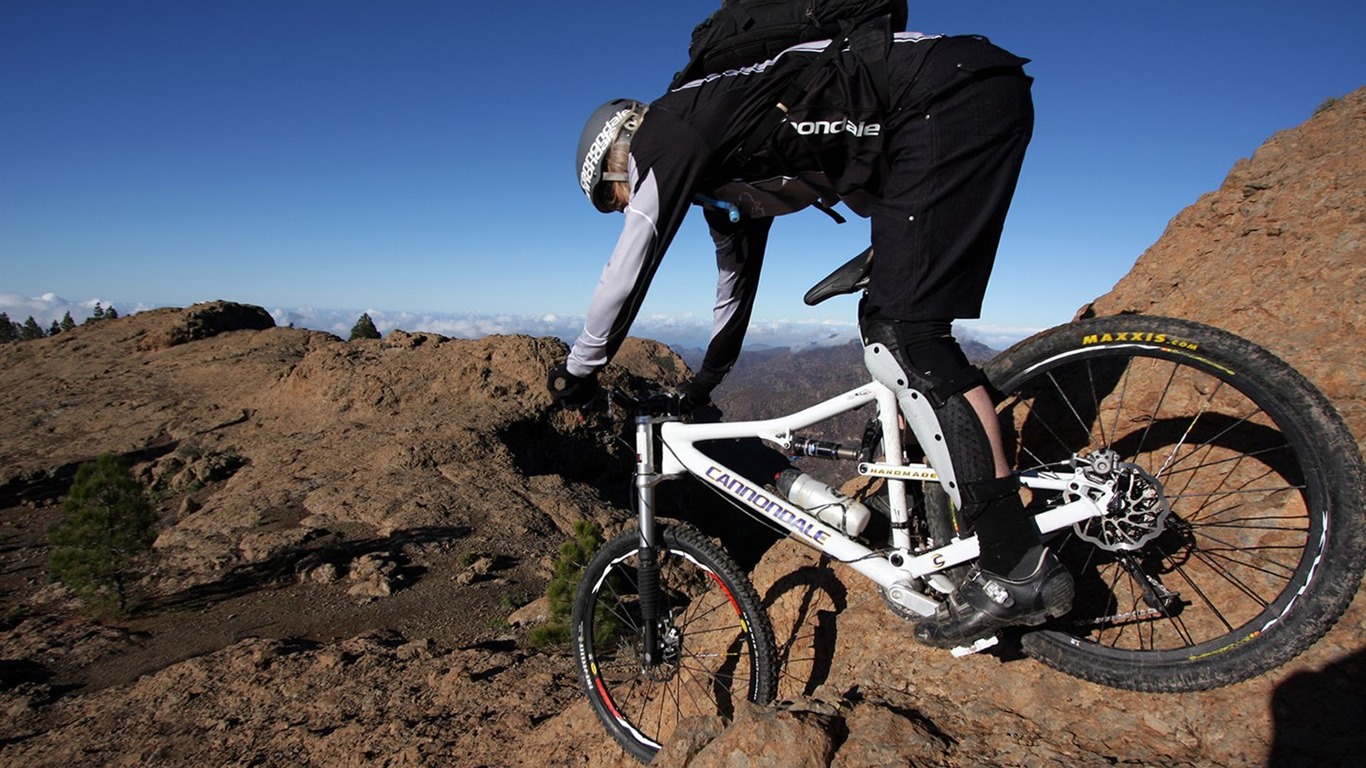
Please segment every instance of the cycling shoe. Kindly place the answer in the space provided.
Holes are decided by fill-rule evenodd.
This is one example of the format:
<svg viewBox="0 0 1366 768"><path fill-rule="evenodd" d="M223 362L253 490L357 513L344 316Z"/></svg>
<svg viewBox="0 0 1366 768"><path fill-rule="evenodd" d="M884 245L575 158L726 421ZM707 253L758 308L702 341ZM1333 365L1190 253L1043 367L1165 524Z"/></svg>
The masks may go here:
<svg viewBox="0 0 1366 768"><path fill-rule="evenodd" d="M1032 572L1020 579L1011 579L973 568L958 589L933 616L918 623L914 632L916 639L923 644L940 648L968 646L981 639L992 636L1003 627L1014 625L1036 625L1070 611L1074 593L1073 577L1049 550L1043 549Z"/></svg>

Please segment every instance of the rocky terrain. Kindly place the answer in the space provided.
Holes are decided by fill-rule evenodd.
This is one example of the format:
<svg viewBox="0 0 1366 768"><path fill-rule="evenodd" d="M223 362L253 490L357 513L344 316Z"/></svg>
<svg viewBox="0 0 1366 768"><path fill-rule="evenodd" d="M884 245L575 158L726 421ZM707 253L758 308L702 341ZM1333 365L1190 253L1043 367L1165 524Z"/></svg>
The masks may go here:
<svg viewBox="0 0 1366 768"><path fill-rule="evenodd" d="M463 340L396 331L381 341L344 342L326 334L278 327L258 308L223 302L136 314L0 350L0 765L633 766L605 736L579 694L567 651L528 644L555 552L577 519L590 518L612 533L624 524L628 450L601 421L554 409L542 389L546 372L566 351L559 340L510 337ZM707 720L656 759L666 766L1346 765L1366 751L1366 601L1359 598L1334 630L1293 664L1244 683L1202 693L1154 695L1115 691L1074 680L1008 651L959 659L918 646L867 584L794 544L748 529L728 535L772 612L784 661L779 704L740 712L732 725ZM1178 315L1226 327L1262 343L1300 368L1332 398L1366 445L1362 327L1366 295L1366 91L1358 91L1269 142L1232 170L1226 183L1180 214L1124 280L1081 313L1151 312ZM129 458L162 514L155 568L142 584L142 608L126 620L92 621L46 573L47 534L78 463L108 450ZM625 386L678 382L687 371L678 357L655 342L632 340L607 375ZM663 511L715 531L716 509L705 496L681 487L683 502Z"/></svg>

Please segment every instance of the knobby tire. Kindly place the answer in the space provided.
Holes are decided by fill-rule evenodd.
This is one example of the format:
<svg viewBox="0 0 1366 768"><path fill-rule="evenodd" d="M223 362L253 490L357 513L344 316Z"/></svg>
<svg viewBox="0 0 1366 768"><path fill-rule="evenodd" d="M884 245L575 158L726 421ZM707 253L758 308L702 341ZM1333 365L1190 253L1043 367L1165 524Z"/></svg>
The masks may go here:
<svg viewBox="0 0 1366 768"><path fill-rule="evenodd" d="M1328 400L1302 376L1266 350L1237 336L1192 322L1151 316L1128 315L1087 320L1053 329L1016 345L987 365L988 376L1004 397L999 406L1010 456L1023 471L1067 466L1071 457L1112 448L1120 460L1157 479L1165 493L1168 511L1157 535L1152 515L1090 521L1058 532L1048 541L1077 578L1077 596L1071 613L1021 638L1026 653L1065 673L1106 685L1141 691L1193 691L1227 685L1277 667L1301 653L1331 627L1356 594L1366 562L1362 457L1354 438ZM1032 512L1059 502L1058 494L1024 493Z"/></svg>

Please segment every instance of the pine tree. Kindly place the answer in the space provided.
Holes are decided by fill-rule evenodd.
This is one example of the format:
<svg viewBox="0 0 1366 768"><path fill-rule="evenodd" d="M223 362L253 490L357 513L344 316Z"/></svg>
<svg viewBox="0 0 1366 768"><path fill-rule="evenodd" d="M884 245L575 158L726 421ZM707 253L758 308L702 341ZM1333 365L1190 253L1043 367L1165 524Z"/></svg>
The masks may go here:
<svg viewBox="0 0 1366 768"><path fill-rule="evenodd" d="M103 308L99 302L96 302L92 314L83 323L83 325L89 325L99 321L105 318L105 313Z"/></svg>
<svg viewBox="0 0 1366 768"><path fill-rule="evenodd" d="M46 335L33 316L29 316L21 328L20 333L20 340L31 340L43 338Z"/></svg>
<svg viewBox="0 0 1366 768"><path fill-rule="evenodd" d="M590 520L580 519L575 522L573 528L573 538L563 543L552 565L553 573L547 585L547 621L531 632L528 639L534 647L538 647L567 642L570 635L569 623L572 611L572 603L583 572L603 542L601 529ZM598 616L597 629L610 634L615 628L610 616Z"/></svg>
<svg viewBox="0 0 1366 768"><path fill-rule="evenodd" d="M54 336L60 333L62 329L57 320L54 319L50 327L47 332L47 336Z"/></svg>
<svg viewBox="0 0 1366 768"><path fill-rule="evenodd" d="M105 311L105 319L116 319L120 316L115 307L112 305Z"/></svg>
<svg viewBox="0 0 1366 768"><path fill-rule="evenodd" d="M368 313L363 313L352 328L348 341L354 341L358 339L380 339L381 335L370 317Z"/></svg>
<svg viewBox="0 0 1366 768"><path fill-rule="evenodd" d="M0 343L15 342L18 338L15 325L9 318L6 312L0 312Z"/></svg>
<svg viewBox="0 0 1366 768"><path fill-rule="evenodd" d="M69 311L67 311L62 318L60 326L63 331L69 331L75 328L76 324Z"/></svg>
<svg viewBox="0 0 1366 768"><path fill-rule="evenodd" d="M138 575L138 566L145 554L150 552L155 536L156 514L146 498L141 484L131 476L126 464L115 454L104 454L78 468L68 497L63 504L62 517L53 529L50 538L53 547L49 562L52 578L65 584L84 600L91 613L126 613L132 602L130 591Z"/></svg>

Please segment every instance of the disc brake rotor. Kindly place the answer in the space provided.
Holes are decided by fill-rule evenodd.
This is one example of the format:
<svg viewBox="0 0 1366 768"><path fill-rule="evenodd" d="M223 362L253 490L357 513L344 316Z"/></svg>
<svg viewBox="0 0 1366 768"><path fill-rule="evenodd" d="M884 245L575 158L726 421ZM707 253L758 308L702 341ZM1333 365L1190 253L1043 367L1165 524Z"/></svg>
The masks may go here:
<svg viewBox="0 0 1366 768"><path fill-rule="evenodd" d="M1074 525L1074 530L1080 538L1102 549L1113 552L1129 552L1138 550L1161 534L1170 511L1161 482L1135 464L1121 461L1113 451L1102 451L1078 461L1088 479L1107 486L1112 490L1103 516L1082 521Z"/></svg>

